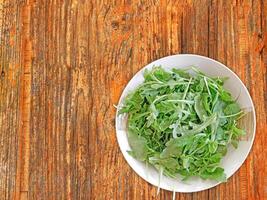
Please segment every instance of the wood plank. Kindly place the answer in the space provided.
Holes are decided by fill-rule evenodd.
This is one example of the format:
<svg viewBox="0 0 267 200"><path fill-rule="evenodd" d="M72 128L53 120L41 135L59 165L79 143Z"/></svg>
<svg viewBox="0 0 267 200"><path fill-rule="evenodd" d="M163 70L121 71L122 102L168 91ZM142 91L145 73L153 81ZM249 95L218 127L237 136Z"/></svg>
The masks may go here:
<svg viewBox="0 0 267 200"><path fill-rule="evenodd" d="M31 115L30 111L31 103L31 81L32 47L31 42L29 37L30 27L30 6L27 2L22 8L21 14L22 20L22 31L21 35L22 39L21 47L22 69L20 81L21 82L20 93L20 108L19 112L20 116L19 131L19 145L17 165L18 165L17 170L17 176L21 186L16 188L16 198L22 198L26 199L27 195L22 194L22 197L19 192L27 192L29 188L28 179L29 181L29 161L30 157L29 155L30 139L29 141L30 135L30 125Z"/></svg>
<svg viewBox="0 0 267 200"><path fill-rule="evenodd" d="M10 0L12 1L0 1L0 75L1 73L0 80L0 199L14 199L15 195L16 187L20 185L19 179L16 179L18 148L20 116L19 112L20 104L20 92L21 84L20 80L22 67L21 60L21 18L20 1Z"/></svg>

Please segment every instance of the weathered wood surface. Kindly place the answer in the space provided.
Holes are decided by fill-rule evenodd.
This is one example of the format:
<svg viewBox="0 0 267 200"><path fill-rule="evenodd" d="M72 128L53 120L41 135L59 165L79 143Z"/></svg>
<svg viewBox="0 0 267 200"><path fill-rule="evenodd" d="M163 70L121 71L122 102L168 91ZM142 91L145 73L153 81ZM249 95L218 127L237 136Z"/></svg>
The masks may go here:
<svg viewBox="0 0 267 200"><path fill-rule="evenodd" d="M147 183L135 174L124 160L116 141L114 123L115 111L112 105L116 104L123 89L131 77L147 63L164 56L181 53L194 53L211 57L225 64L238 74L248 88L256 106L257 116L257 132L253 148L246 161L238 171L225 183L206 191L189 194L177 194L175 199L237 199L267 199L267 163L266 159L267 129L267 73L267 0L236 1L190 0L185 1L165 0L54 0L0 0L0 199L148 199L171 199L172 192L162 191L156 197L156 188Z"/></svg>

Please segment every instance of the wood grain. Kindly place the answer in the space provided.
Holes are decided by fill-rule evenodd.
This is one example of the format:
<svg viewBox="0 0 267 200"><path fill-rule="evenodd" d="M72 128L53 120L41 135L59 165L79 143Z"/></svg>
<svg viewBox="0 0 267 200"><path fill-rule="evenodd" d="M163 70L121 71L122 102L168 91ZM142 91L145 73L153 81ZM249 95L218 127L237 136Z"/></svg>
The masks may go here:
<svg viewBox="0 0 267 200"><path fill-rule="evenodd" d="M267 0L224 1L216 0L90 0L0 0L0 199L155 199L172 199L172 192L162 191L156 196L156 188L145 182L128 166L121 153L117 144L114 125L115 111L113 105L117 103L123 89L132 76L145 65L154 60L167 55L182 53L193 53L208 56L220 61L230 67L242 80L248 88L256 107L257 119L257 132L252 150L244 164L227 182L209 190L189 194L177 193L175 198L180 200L193 199L267 199L267 151L265 147L267 140L267 31Z"/></svg>

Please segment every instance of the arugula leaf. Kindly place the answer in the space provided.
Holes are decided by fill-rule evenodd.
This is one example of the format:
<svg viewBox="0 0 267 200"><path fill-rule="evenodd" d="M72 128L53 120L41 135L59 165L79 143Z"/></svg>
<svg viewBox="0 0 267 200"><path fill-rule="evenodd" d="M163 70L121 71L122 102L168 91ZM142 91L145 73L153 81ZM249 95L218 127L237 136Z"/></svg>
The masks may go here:
<svg viewBox="0 0 267 200"><path fill-rule="evenodd" d="M222 90L220 94L221 99L226 102L230 102L233 101L232 97L230 93L224 90Z"/></svg>
<svg viewBox="0 0 267 200"><path fill-rule="evenodd" d="M240 112L240 106L236 103L232 103L228 105L227 105L224 110L224 114L226 115L230 115L235 114L239 112Z"/></svg>
<svg viewBox="0 0 267 200"><path fill-rule="evenodd" d="M205 117L206 115L207 117L207 114L205 108L204 108L202 100L200 95L196 95L198 96L195 96L194 101L195 99L195 105L194 107L196 112L198 116L201 121L204 121Z"/></svg>
<svg viewBox="0 0 267 200"><path fill-rule="evenodd" d="M213 172L206 170L202 172L201 171L200 177L202 177L204 179L212 179L216 180L220 182L225 182L226 180L226 175L224 174L224 170L223 168L217 167Z"/></svg>
<svg viewBox="0 0 267 200"><path fill-rule="evenodd" d="M149 152L147 146L146 147L146 142L145 138L142 137L136 134L132 131L128 131L128 137L129 145L131 146L132 150L133 151L130 151L132 156L141 161L142 161L146 160L148 153Z"/></svg>
<svg viewBox="0 0 267 200"><path fill-rule="evenodd" d="M236 137L242 136L246 135L246 132L244 130L240 129L235 126L233 126L233 131Z"/></svg>
<svg viewBox="0 0 267 200"><path fill-rule="evenodd" d="M176 171L180 168L180 166L177 159L171 158L172 157L167 158L163 158L161 157L157 154L153 155L155 156L149 158L149 162L154 165L157 165L162 167L164 167L162 168L166 170L163 172L167 171L167 173L175 175Z"/></svg>
<svg viewBox="0 0 267 200"><path fill-rule="evenodd" d="M215 141L213 141L209 143L208 147L209 151L211 154L215 153L218 147L218 143Z"/></svg>
<svg viewBox="0 0 267 200"><path fill-rule="evenodd" d="M193 142L193 135L185 135L174 139L170 139L166 144L166 148L164 149L160 155L163 158L174 156L178 157L178 156L182 154L183 148L184 146L189 144Z"/></svg>
<svg viewBox="0 0 267 200"><path fill-rule="evenodd" d="M172 71L173 72L177 75L182 78L186 78L189 79L190 78L190 74L184 70L180 69L173 68Z"/></svg>

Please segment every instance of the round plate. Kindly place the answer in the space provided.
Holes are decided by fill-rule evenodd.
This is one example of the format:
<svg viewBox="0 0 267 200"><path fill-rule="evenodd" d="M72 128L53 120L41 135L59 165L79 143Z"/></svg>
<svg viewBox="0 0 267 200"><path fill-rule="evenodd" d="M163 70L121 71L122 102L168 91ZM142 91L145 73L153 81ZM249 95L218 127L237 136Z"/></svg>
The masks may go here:
<svg viewBox="0 0 267 200"><path fill-rule="evenodd" d="M247 136L240 141L237 149L235 149L229 144L227 155L222 160L221 165L225 170L226 176L228 178L236 172L245 160L249 153L253 143L255 135L256 123L255 109L251 98L247 89L237 75L221 63L207 57L190 54L181 54L179 55L168 56L150 63L138 72L134 76L127 85L122 94L119 101L119 107L123 102L123 100L128 93L133 90L144 81L143 74L144 69L150 69L154 66L161 66L166 69L178 68L182 68L190 66L194 66L209 76L229 77L224 86L232 95L235 99L236 96L238 102L242 108L247 110L248 114L239 122L241 127L247 131ZM127 135L127 129L126 127L127 119L124 114L119 116L117 112L116 117L116 131L118 143L125 159L135 172L145 180L153 185L158 186L159 178L159 172L151 166L146 166L146 164L135 159L126 152L131 149L128 142ZM163 176L160 182L160 188L177 192L195 192L211 188L219 184L220 182L209 180L203 180L197 177L193 177L186 181L183 181L179 178L175 179Z"/></svg>

